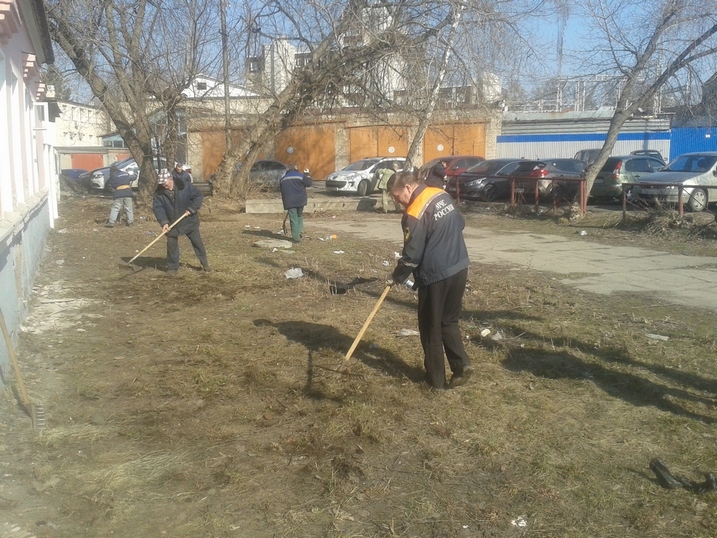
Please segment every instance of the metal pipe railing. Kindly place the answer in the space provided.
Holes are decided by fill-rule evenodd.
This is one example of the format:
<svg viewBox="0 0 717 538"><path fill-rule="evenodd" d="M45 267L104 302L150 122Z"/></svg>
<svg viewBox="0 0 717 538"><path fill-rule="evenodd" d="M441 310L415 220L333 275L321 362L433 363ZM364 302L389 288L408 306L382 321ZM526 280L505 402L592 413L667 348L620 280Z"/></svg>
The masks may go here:
<svg viewBox="0 0 717 538"><path fill-rule="evenodd" d="M587 198L586 179L577 177L572 178L571 177L549 179L551 182L551 193L555 193L556 187L556 183L578 183L579 202L579 206L582 216L586 215L587 211ZM518 176L510 176L510 202L511 206L516 206L516 182L526 183L535 182L534 188L535 210L538 211L540 203L539 182L547 180L543 178L520 177ZM553 196L553 214L556 214L559 200L557 196Z"/></svg>

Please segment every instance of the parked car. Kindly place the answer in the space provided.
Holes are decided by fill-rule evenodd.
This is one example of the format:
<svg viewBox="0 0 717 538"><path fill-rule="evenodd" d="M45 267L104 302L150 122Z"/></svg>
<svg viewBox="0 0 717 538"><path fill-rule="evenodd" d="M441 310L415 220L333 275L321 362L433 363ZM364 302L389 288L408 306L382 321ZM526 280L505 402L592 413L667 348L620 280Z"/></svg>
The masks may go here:
<svg viewBox="0 0 717 538"><path fill-rule="evenodd" d="M109 166L96 169L89 173L89 190L96 192L109 191L109 186L108 186L110 167ZM131 188L137 189L139 185L140 169L133 157L129 157L114 164L118 167L120 171L127 173L132 177ZM159 169L167 169L167 160L162 156L159 160ZM185 164L184 170L188 172L191 179L191 167ZM156 158L152 160L156 164Z"/></svg>
<svg viewBox="0 0 717 538"><path fill-rule="evenodd" d="M281 179L290 168L290 166L275 160L260 160L254 162L250 170L249 177L249 181L251 185L262 190L278 190ZM240 162L235 164L232 175L236 176L242 168L242 163ZM214 180L214 173L209 178L207 184L211 187ZM309 174L309 170L304 170L304 174Z"/></svg>
<svg viewBox="0 0 717 538"><path fill-rule="evenodd" d="M99 192L108 191L108 183L110 171L110 167L109 166L96 169L90 172L89 179L89 189L92 191ZM113 164L115 164L119 170L128 174L132 177L132 187L136 188L138 181L138 175L139 169L133 157L130 157Z"/></svg>
<svg viewBox="0 0 717 538"><path fill-rule="evenodd" d="M641 179L632 190L633 198L647 202L660 202L673 204L678 202L679 192L678 187L640 185L640 183L671 183L694 187L683 189L683 202L689 211L697 212L705 209L711 200L717 198L717 191L705 188L696 188L701 185L710 185L717 186L717 152L700 152L680 155L661 170Z"/></svg>
<svg viewBox="0 0 717 538"><path fill-rule="evenodd" d="M656 150L643 149L641 150L635 150L630 153L630 155L635 155L648 156L658 160L661 162L663 166L666 164L664 159L660 152Z"/></svg>
<svg viewBox="0 0 717 538"><path fill-rule="evenodd" d="M586 167L593 163L601 150L601 148L593 148L591 149L584 149L577 152L574 157L575 160L583 161L585 163Z"/></svg>
<svg viewBox="0 0 717 538"><path fill-rule="evenodd" d="M398 166L398 170L402 169L405 161L405 157L374 157L372 158L366 158L355 162L340 170L329 175L326 180L326 190L332 192L353 193L363 196L370 194L374 191L377 180L375 172L381 168L391 168L395 162Z"/></svg>
<svg viewBox="0 0 717 538"><path fill-rule="evenodd" d="M523 160L507 158L491 159L480 162L457 176L448 178L446 184L446 191L455 198L491 201L507 197L510 191L510 183L509 178Z"/></svg>
<svg viewBox="0 0 717 538"><path fill-rule="evenodd" d="M457 176L479 163L486 160L482 157L478 156L447 156L433 159L419 168L418 175L419 179L424 180L427 175L429 170L439 162L446 162L447 164L444 169L446 179Z"/></svg>
<svg viewBox="0 0 717 538"><path fill-rule="evenodd" d="M540 197L555 196L567 198L574 197L578 189L577 183L571 182L552 182L564 178L578 178L583 177L587 166L585 161L573 159L557 158L559 159L547 159L523 161L518 166L512 175L518 178L531 178L538 179L538 191ZM516 183L516 192L531 196L535 191L535 181L518 181ZM552 191L555 186L556 192Z"/></svg>
<svg viewBox="0 0 717 538"><path fill-rule="evenodd" d="M81 179L83 175L88 174L88 171L84 169L79 169L74 168L70 169L62 169L60 172L60 181L62 189L68 189L71 191L80 193L86 191L87 187L87 183L83 183Z"/></svg>
<svg viewBox="0 0 717 538"><path fill-rule="evenodd" d="M278 190L280 181L290 167L282 162L271 160L259 160L254 162L251 168L249 178L250 184L261 189L274 190ZM239 168L235 167L235 173L239 171L241 164Z"/></svg>
<svg viewBox="0 0 717 538"><path fill-rule="evenodd" d="M622 191L622 184L638 182L640 178L657 171L663 167L664 163L652 157L644 155L623 156L609 157L597 175L589 196L596 199L613 199L621 197Z"/></svg>
<svg viewBox="0 0 717 538"><path fill-rule="evenodd" d="M69 181L76 182L78 181L81 175L87 173L88 171L84 169L72 168L70 169L62 169L60 173L63 178Z"/></svg>

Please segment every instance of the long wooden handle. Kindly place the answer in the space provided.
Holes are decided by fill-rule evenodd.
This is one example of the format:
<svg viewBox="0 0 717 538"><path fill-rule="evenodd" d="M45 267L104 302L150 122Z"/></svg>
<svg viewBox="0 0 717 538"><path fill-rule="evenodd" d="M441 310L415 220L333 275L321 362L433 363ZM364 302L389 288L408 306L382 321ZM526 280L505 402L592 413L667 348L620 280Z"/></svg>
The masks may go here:
<svg viewBox="0 0 717 538"><path fill-rule="evenodd" d="M5 321L2 311L0 311L0 327L2 330L8 353L11 361L22 399L22 403L27 408L29 408L29 400L20 371L19 366Z"/></svg>
<svg viewBox="0 0 717 538"><path fill-rule="evenodd" d="M188 215L184 212L175 222L171 224L167 231L164 231L150 243L142 250L131 259L127 263L127 265L131 264L132 262L152 246L156 242L167 233L184 218Z"/></svg>
<svg viewBox="0 0 717 538"><path fill-rule="evenodd" d="M351 347L345 356L345 360L348 361L352 355L371 322L374 317L378 311L384 300L391 288L391 286L387 285L372 311L369 315L363 326L353 342Z"/></svg>

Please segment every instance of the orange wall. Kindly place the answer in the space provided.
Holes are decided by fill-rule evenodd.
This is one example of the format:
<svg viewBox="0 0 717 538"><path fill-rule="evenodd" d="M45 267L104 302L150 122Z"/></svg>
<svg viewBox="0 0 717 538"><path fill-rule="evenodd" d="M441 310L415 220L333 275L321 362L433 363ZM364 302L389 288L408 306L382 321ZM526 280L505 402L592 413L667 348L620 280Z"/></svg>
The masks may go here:
<svg viewBox="0 0 717 538"><path fill-rule="evenodd" d="M349 161L352 162L368 157L405 156L408 151L408 140L407 129L403 126L371 126L369 127L359 127L349 128Z"/></svg>
<svg viewBox="0 0 717 538"><path fill-rule="evenodd" d="M424 163L441 156L460 155L470 155L485 156L486 148L485 123L473 123L471 124L455 124L437 125L429 127L424 138L423 159Z"/></svg>
<svg viewBox="0 0 717 538"><path fill-rule="evenodd" d="M277 136L275 143L275 159L288 165L296 165L299 170L309 169L312 177L321 181L334 171L336 150L335 141L335 129L333 124L323 125L293 127L285 130Z"/></svg>

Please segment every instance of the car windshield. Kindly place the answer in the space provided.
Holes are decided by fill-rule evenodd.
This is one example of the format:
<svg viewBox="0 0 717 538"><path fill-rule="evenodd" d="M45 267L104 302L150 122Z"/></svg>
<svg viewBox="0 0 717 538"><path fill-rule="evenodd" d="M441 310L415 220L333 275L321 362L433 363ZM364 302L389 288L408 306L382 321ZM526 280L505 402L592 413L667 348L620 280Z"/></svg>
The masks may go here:
<svg viewBox="0 0 717 538"><path fill-rule="evenodd" d="M608 159L601 169L601 172L611 172L614 170L618 163L622 161L622 159L616 158L608 158Z"/></svg>
<svg viewBox="0 0 717 538"><path fill-rule="evenodd" d="M134 158L133 157L129 157L125 159L116 163L115 163L118 167L122 167L132 163L134 162Z"/></svg>
<svg viewBox="0 0 717 538"><path fill-rule="evenodd" d="M491 175L502 169L506 165L506 161L490 161L489 160L480 162L473 166L466 171L473 174L482 174Z"/></svg>
<svg viewBox="0 0 717 538"><path fill-rule="evenodd" d="M365 170L369 168L379 161L378 159L365 159L353 163L343 169L346 171L360 171Z"/></svg>
<svg viewBox="0 0 717 538"><path fill-rule="evenodd" d="M682 155L669 164L663 171L699 173L705 172L711 169L717 161L717 156L702 155L696 154L698 155Z"/></svg>

